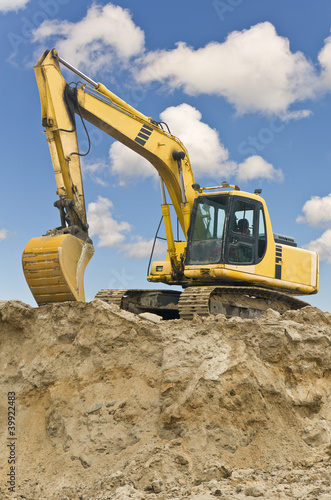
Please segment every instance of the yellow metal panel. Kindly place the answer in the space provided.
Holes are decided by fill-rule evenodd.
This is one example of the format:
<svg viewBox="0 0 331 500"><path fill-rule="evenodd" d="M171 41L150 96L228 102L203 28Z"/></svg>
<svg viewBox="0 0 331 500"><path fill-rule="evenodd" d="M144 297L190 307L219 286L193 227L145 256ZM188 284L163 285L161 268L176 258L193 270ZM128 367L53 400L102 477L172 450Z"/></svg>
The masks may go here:
<svg viewBox="0 0 331 500"><path fill-rule="evenodd" d="M282 270L281 279L287 281L295 283L301 283L305 285L316 285L316 279L312 278L312 273L316 272L316 264L312 266L312 254L310 251L298 248L282 245Z"/></svg>
<svg viewBox="0 0 331 500"><path fill-rule="evenodd" d="M26 246L22 258L23 270L27 282L36 301L40 305L49 302L59 302L69 300L74 300L85 301L83 279L86 266L91 258L94 252L93 246L70 234L56 236L44 236L31 239Z"/></svg>

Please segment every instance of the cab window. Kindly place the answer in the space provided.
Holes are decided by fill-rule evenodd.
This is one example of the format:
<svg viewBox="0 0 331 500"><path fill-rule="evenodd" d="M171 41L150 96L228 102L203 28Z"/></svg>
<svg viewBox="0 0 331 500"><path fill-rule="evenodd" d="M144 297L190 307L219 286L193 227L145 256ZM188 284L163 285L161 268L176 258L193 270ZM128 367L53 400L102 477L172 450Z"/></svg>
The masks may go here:
<svg viewBox="0 0 331 500"><path fill-rule="evenodd" d="M219 196L215 197L205 197L198 199L195 210L195 213L190 230L192 238L188 245L187 263L192 264L207 264L220 262L221 257L224 232L228 202L228 196Z"/></svg>
<svg viewBox="0 0 331 500"><path fill-rule="evenodd" d="M255 257L254 253L255 248L254 241L255 225L254 223L256 207L253 203L241 200L235 200L232 216L232 221L229 238L228 259L229 263L240 264L253 264Z"/></svg>
<svg viewBox="0 0 331 500"><path fill-rule="evenodd" d="M229 264L250 265L260 262L264 256L266 249L266 232L265 219L262 205L259 201L248 200L243 198L234 200L231 216L231 222L228 235L227 245L226 259Z"/></svg>
<svg viewBox="0 0 331 500"><path fill-rule="evenodd" d="M267 244L266 237L265 220L262 205L259 210L259 223L258 244L258 260L260 261L263 257L265 253L266 249L266 242Z"/></svg>

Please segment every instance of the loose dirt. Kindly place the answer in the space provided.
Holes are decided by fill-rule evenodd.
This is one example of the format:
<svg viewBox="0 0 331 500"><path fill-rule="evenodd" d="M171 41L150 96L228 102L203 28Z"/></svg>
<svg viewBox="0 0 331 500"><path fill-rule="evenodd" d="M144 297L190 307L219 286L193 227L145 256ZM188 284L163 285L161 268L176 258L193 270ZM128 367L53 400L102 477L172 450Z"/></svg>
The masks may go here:
<svg viewBox="0 0 331 500"><path fill-rule="evenodd" d="M218 498L232 500L260 498L268 499L331 500L331 314L309 307L280 315L270 310L258 319L226 318L220 315L205 319L159 321L153 316L137 316L95 299L89 303L62 303L33 308L19 301L0 302L0 397L0 498L36 500L177 499L205 500Z"/></svg>

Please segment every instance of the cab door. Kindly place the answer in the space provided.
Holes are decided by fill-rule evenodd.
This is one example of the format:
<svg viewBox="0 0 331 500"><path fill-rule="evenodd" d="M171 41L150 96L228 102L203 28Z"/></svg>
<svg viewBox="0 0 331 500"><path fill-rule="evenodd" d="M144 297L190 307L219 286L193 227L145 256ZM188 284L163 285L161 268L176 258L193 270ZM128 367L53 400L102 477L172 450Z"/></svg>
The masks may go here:
<svg viewBox="0 0 331 500"><path fill-rule="evenodd" d="M203 265L218 264L223 262L225 226L228 215L228 207L229 195L220 195L200 196L195 202L191 223L188 234L188 240L186 258L186 265Z"/></svg>
<svg viewBox="0 0 331 500"><path fill-rule="evenodd" d="M262 204L256 201L235 196L232 200L232 205L230 210L227 239L225 247L225 263L235 265L254 265L261 261L264 255L266 247L266 240L264 216Z"/></svg>

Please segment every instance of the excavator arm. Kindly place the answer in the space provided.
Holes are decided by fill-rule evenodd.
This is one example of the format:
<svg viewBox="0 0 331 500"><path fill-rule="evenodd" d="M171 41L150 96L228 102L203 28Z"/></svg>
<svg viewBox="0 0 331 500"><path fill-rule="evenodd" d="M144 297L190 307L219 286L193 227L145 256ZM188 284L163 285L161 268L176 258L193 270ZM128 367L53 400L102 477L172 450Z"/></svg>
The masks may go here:
<svg viewBox="0 0 331 500"><path fill-rule="evenodd" d="M169 254L174 269L180 271L181 261L177 254L172 232L170 216L170 208L166 200L164 185L166 186L184 235L187 235L194 200L197 194L194 188L194 178L188 154L183 144L160 124L138 111L111 92L103 84L94 82L58 56L57 51L53 49L44 53L35 67L35 72L40 96L42 121L50 151L56 181L58 200L53 204L60 209L61 226L49 231L43 236L30 240L23 253L23 269L28 284L38 304L71 300L85 300L83 278L85 268L94 252L92 243L88 236L88 228L84 196L76 126L76 116L78 115L145 158L153 165L160 175L162 199L162 213L164 218ZM69 85L63 77L60 67L60 63L68 67L85 81Z"/></svg>

